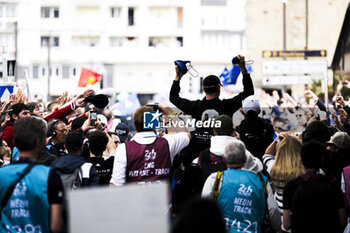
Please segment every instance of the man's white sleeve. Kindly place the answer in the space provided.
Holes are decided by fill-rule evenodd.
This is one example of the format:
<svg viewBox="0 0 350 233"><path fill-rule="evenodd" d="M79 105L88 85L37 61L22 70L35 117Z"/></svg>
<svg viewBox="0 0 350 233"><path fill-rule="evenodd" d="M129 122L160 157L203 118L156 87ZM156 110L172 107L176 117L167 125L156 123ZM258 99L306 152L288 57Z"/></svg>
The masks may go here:
<svg viewBox="0 0 350 233"><path fill-rule="evenodd" d="M246 151L246 157L247 159L245 165L244 163L243 169L251 171L260 172L263 170L263 165L259 159L255 157L247 150Z"/></svg>
<svg viewBox="0 0 350 233"><path fill-rule="evenodd" d="M180 132L180 133L168 135L166 135L162 136L167 140L169 147L170 154L171 160L172 161L176 154L178 154L182 149L188 145L190 140L187 133L185 132Z"/></svg>
<svg viewBox="0 0 350 233"><path fill-rule="evenodd" d="M207 179L203 187L202 194L202 198L214 198L213 190L217 175L217 172L213 173L207 178Z"/></svg>
<svg viewBox="0 0 350 233"><path fill-rule="evenodd" d="M112 176L110 182L111 183L118 186L125 184L126 180L126 167L127 163L126 154L126 148L124 143L122 144L120 144L117 148L114 160L113 171Z"/></svg>

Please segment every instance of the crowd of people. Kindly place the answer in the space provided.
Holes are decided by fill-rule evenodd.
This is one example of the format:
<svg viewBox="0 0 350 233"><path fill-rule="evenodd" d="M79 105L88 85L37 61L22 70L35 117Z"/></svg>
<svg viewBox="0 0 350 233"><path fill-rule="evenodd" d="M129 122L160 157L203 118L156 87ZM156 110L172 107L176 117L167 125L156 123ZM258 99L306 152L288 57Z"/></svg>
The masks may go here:
<svg viewBox="0 0 350 233"><path fill-rule="evenodd" d="M108 107L108 97L88 90L72 98L66 92L60 97L47 105L40 102L27 102L24 94L18 91L1 104L0 177L0 232L69 232L69 202L67 193L73 190L101 187L117 188L129 184L141 185L162 182L169 184L170 232L299 232L350 232L350 228L347 224L350 196L350 129L349 124L350 108L342 96L337 95L328 103L324 103L310 90L305 91L304 97L295 98L286 92L262 92L261 97L256 98L251 76L247 71L244 56L237 55L243 78L243 91L229 99L220 99L221 81L216 75L209 75L203 81L204 98L200 100L189 100L180 96L180 82L183 75L175 65L176 75L170 90L169 101L182 113L176 115L168 102L157 105L142 106L133 113L133 127L124 122L117 121ZM197 124L194 130L186 129L178 130L168 122L185 122L181 114L189 116L197 122L210 121L214 124ZM162 113L162 128L146 127L145 114L157 114ZM130 132L131 127L135 129L135 133ZM159 115L153 115L152 121Z"/></svg>

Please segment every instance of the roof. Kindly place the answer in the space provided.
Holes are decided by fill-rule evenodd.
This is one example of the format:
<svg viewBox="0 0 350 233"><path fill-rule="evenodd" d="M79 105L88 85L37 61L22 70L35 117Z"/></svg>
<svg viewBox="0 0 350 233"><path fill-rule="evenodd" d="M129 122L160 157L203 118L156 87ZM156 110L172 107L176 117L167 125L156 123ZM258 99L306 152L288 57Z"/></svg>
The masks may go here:
<svg viewBox="0 0 350 233"><path fill-rule="evenodd" d="M344 20L339 38L337 44L335 52L333 58L331 66L332 69L335 69L339 64L340 60L342 56L342 51L344 50L343 46L344 46L343 42L345 42L347 38L348 37L350 36L349 31L350 33L350 4L349 2L345 15Z"/></svg>

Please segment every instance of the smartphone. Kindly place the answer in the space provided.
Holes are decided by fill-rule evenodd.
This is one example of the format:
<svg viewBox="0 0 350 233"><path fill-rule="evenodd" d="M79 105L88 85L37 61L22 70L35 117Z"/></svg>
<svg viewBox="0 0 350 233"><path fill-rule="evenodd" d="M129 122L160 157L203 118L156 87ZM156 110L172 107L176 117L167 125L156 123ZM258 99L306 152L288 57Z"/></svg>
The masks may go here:
<svg viewBox="0 0 350 233"><path fill-rule="evenodd" d="M91 111L90 114L90 125L92 126L96 126L97 116L97 112L95 111Z"/></svg>

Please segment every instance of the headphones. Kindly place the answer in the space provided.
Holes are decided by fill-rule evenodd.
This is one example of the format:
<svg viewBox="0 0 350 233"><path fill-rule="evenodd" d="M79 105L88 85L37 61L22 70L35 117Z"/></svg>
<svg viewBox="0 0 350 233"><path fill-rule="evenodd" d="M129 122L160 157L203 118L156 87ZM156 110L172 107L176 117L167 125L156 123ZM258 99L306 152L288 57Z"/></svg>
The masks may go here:
<svg viewBox="0 0 350 233"><path fill-rule="evenodd" d="M56 127L60 121L61 120L52 120L54 121L50 122L48 126L47 137L55 137L57 135L56 128Z"/></svg>

